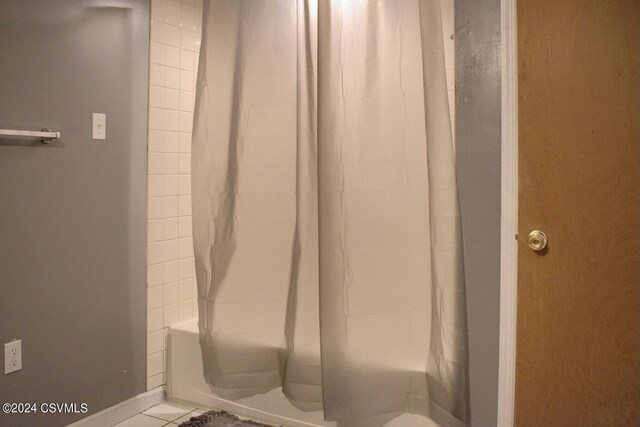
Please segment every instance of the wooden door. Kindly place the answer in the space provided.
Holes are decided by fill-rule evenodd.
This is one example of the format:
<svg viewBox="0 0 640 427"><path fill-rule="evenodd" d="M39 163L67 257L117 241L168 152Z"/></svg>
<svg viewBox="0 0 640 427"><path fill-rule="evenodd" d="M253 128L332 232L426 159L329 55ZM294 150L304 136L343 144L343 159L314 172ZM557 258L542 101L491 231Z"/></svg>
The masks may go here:
<svg viewBox="0 0 640 427"><path fill-rule="evenodd" d="M516 387L516 426L640 426L640 9L640 0L521 0L517 3L519 90L519 250ZM539 228L548 234L548 248L540 253L527 247L527 233Z"/></svg>

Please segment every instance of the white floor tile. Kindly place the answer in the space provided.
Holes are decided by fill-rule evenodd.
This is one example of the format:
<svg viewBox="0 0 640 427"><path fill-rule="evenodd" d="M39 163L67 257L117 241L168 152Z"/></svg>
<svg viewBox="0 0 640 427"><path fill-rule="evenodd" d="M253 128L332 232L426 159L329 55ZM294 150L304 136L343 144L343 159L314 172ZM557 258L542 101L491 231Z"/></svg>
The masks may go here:
<svg viewBox="0 0 640 427"><path fill-rule="evenodd" d="M184 405L171 402L164 402L149 409L143 412L143 414L162 419L168 421L173 421L191 412L196 408Z"/></svg>
<svg viewBox="0 0 640 427"><path fill-rule="evenodd" d="M141 414L138 414L122 422L117 424L112 427L160 427L166 425L166 421L164 420Z"/></svg>
<svg viewBox="0 0 640 427"><path fill-rule="evenodd" d="M199 409L197 409L175 420L174 423L175 423L179 424L189 420L191 417L195 417L200 415L209 410Z"/></svg>

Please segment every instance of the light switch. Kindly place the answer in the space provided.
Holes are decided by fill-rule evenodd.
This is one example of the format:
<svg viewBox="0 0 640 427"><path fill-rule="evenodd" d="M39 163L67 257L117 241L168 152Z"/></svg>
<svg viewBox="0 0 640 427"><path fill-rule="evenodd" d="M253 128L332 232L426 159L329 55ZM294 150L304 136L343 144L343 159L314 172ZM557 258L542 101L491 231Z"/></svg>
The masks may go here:
<svg viewBox="0 0 640 427"><path fill-rule="evenodd" d="M97 140L106 140L106 114L100 113L93 113L92 120L92 139Z"/></svg>

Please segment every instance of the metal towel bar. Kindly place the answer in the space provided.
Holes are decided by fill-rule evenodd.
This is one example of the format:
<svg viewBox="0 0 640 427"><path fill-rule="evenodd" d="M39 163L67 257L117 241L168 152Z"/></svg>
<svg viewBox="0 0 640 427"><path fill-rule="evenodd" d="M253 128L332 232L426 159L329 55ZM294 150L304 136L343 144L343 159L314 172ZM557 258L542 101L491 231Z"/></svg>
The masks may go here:
<svg viewBox="0 0 640 427"><path fill-rule="evenodd" d="M40 131L28 131L20 130L0 129L0 136L30 137L33 138L41 138L43 144L49 144L52 139L56 139L60 138L60 132L52 131L49 129L43 129Z"/></svg>

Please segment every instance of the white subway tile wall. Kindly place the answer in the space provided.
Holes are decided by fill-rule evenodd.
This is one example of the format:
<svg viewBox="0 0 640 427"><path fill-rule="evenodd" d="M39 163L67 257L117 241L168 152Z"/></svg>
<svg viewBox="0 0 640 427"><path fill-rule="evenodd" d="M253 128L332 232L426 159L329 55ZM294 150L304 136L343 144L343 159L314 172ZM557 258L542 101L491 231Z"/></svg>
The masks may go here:
<svg viewBox="0 0 640 427"><path fill-rule="evenodd" d="M149 84L148 196L147 305L147 389L152 389L165 383L166 339L169 325L197 316L197 303L192 238L191 201L191 133L193 122L196 72L198 67L198 52L200 44L203 0L152 0ZM454 50L453 0L441 0L445 49L445 59L452 126L455 119Z"/></svg>
<svg viewBox="0 0 640 427"><path fill-rule="evenodd" d="M197 311L191 220L191 136L195 95L195 75L198 65L198 52L201 38L202 0L152 0L149 83L148 201L147 298L147 388L152 389L165 383L166 340L168 327L175 323L194 317Z"/></svg>

